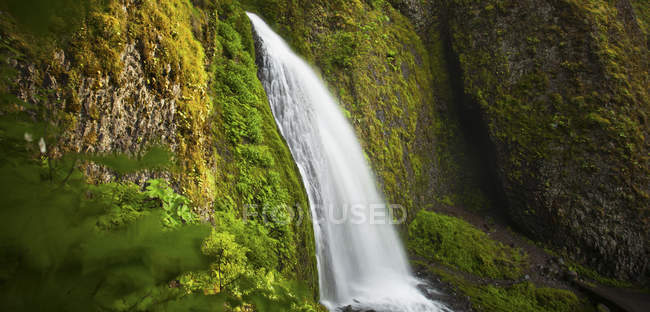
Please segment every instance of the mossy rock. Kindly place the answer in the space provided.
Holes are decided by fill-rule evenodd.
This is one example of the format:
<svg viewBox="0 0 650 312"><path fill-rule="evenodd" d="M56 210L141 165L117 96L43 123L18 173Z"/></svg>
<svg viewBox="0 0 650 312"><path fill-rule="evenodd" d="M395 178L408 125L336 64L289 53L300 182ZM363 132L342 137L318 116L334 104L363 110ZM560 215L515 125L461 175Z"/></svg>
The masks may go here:
<svg viewBox="0 0 650 312"><path fill-rule="evenodd" d="M461 64L464 93L480 106L491 141L495 145L499 180L506 195L509 215L518 226L536 239L557 243L573 258L596 268L600 273L619 278L637 280L648 279L648 224L650 211L647 112L650 107L647 84L648 78L648 53L646 36L641 35L640 24L644 16L643 5L630 5L629 1L491 1L483 2L453 1L449 6L449 24L454 50Z"/></svg>
<svg viewBox="0 0 650 312"><path fill-rule="evenodd" d="M526 257L522 251L504 245L491 239L487 234L477 229L467 222L457 218L422 210L409 226L409 235L407 243L408 248L412 253L425 260L440 263L477 276L501 279L516 279L521 277L526 266Z"/></svg>

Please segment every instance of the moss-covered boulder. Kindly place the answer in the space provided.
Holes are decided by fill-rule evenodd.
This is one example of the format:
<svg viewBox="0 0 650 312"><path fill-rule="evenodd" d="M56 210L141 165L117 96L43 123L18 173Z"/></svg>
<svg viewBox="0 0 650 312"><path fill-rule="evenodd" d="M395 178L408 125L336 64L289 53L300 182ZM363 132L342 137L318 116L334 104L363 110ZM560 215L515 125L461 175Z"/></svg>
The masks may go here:
<svg viewBox="0 0 650 312"><path fill-rule="evenodd" d="M412 254L416 255L420 258L429 261L434 261L468 273L483 277L507 279L517 279L522 277L526 262L526 257L522 251L511 248L491 239L488 235L463 220L456 218L422 210L417 215L414 220L409 226L407 245Z"/></svg>

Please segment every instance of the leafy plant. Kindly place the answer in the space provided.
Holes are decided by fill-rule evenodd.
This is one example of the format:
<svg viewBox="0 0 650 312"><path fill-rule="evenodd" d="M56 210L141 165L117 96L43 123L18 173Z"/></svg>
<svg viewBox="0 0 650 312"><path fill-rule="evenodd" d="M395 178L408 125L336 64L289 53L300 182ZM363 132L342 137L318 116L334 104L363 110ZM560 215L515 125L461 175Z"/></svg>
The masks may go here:
<svg viewBox="0 0 650 312"><path fill-rule="evenodd" d="M146 193L150 198L158 199L162 202L163 214L163 221L166 226L174 228L184 224L190 224L195 223L199 220L192 211L190 207L190 201L185 197L177 193L168 185L166 181L158 179L152 179L147 182Z"/></svg>
<svg viewBox="0 0 650 312"><path fill-rule="evenodd" d="M271 226L256 222L243 222L235 216L237 204L250 203L282 216L286 205L306 202L297 171L292 165L289 152L278 134L256 74L250 24L237 2L203 2L210 10L195 10L196 1L148 2L126 13L115 0L99 6L92 0L89 11L78 19L84 26L68 43L53 35L47 48L63 48L73 65L45 71L57 78L68 77L61 85L62 98L74 97L69 111L61 115L52 96L34 94L39 100L35 105L21 102L11 95L14 78L2 76L0 126L2 173L28 179L33 185L14 183L5 191L21 198L6 201L14 207L2 210L7 224L1 243L16 242L0 253L0 263L5 264L0 273L3 307L7 298L9 310L77 310L69 307L71 298L79 298L77 307L94 310L218 310L239 307L263 311L313 310L313 296L303 296L303 291L287 279L308 276L312 287L316 283L310 223L296 230L287 225ZM119 58L126 42L139 41L145 50L158 49L162 53L144 53L142 60L147 87L157 91L164 89L166 78L181 87L177 121L180 144L176 155L182 168L191 168L194 181L180 180L184 195L176 193L166 180L151 180L143 192L140 186L125 181L90 186L77 165L91 162L106 167L120 180L137 171L168 169L172 155L167 149L155 147L138 155L111 154L101 155L60 154L67 149L57 149L60 130L54 124L75 125L79 113L98 119L100 112L96 108L81 113L74 92L82 79L107 75L115 79L123 65ZM200 206L213 199L228 206L228 217L215 222L222 246L240 257L207 257L201 253L201 243L209 231L207 225L199 225L189 198ZM210 172L199 143L205 134L200 121L208 116L217 119L214 134L217 144L232 148L236 155L219 151L218 166L224 170ZM17 49L30 50L30 36L16 32L1 40L0 53L11 52L14 60L19 52L11 47L13 38L20 43ZM14 263L30 258L33 254L40 258L62 259L51 267L32 270L15 269ZM25 237L38 236L29 247L24 248L19 224L31 216L39 216L33 229L46 229L44 238L30 228L23 233ZM215 265L237 277L215 296L208 296L219 282L213 274ZM43 74L42 64L51 61L30 55L19 62L34 63L38 74ZM295 240L301 234L308 243L304 255L297 256ZM213 102L204 94L209 74L214 82ZM29 193L41 192L47 196L27 196L14 190L19 185ZM30 249L44 248L57 255L44 256ZM81 276L87 272L97 278L87 283ZM13 72L2 58L1 70ZM10 215L13 208L21 209L25 214ZM188 233L197 228L204 232L193 236ZM233 187L236 183L243 186L241 194ZM22 174L24 162L31 169ZM23 209L25 205L42 208ZM298 260L306 264L298 268Z"/></svg>
<svg viewBox="0 0 650 312"><path fill-rule="evenodd" d="M135 305L147 310L163 307L170 302L188 309L200 303L181 293L164 287L168 281L186 271L207 267L208 260L200 251L200 241L209 233L206 225L188 225L165 231L160 220L161 213L151 206L129 185L91 186L85 183L85 178L75 167L76 160L81 156L69 155L55 161L31 156L36 150L36 142L25 142L24 138L11 135L16 132L11 123L4 123L0 128L0 157L3 161L0 167L0 197L4 199L0 212L0 261L3 265L0 276L0 306L2 310L21 311L48 311L127 310ZM21 113L4 115L19 119Z"/></svg>
<svg viewBox="0 0 650 312"><path fill-rule="evenodd" d="M216 275L218 283L219 290L227 286L238 278L240 274L244 273L246 269L246 255L247 249L237 244L235 240L235 236L226 232L219 232L214 229L210 236L203 242L202 249L203 253L216 259L211 265L211 272Z"/></svg>

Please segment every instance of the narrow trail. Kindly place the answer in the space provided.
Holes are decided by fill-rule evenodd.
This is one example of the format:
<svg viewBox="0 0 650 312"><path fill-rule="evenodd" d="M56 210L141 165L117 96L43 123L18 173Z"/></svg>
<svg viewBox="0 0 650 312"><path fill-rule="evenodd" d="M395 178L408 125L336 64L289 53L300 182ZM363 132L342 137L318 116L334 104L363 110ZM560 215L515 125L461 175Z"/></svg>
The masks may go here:
<svg viewBox="0 0 650 312"><path fill-rule="evenodd" d="M650 310L650 294L623 288L615 288L597 285L593 286L581 281L576 281L575 285L592 296L607 304L607 306L616 310L628 312L645 312Z"/></svg>

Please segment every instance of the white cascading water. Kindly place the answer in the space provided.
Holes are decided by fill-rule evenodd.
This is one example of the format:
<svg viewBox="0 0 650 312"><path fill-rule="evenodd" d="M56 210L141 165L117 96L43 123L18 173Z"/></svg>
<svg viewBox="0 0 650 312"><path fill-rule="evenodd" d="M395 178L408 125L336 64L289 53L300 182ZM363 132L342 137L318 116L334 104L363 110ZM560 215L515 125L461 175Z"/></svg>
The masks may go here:
<svg viewBox="0 0 650 312"><path fill-rule="evenodd" d="M292 52L288 45L258 16L248 13L259 41L258 53L262 60L259 74L268 96L275 119L298 166L309 197L316 240L321 302L331 310L350 305L355 309L364 310L417 312L424 311L450 311L440 303L429 300L417 288L419 281L412 276L402 245L387 213L383 198L377 190L373 176L352 128L324 84L306 62Z"/></svg>

